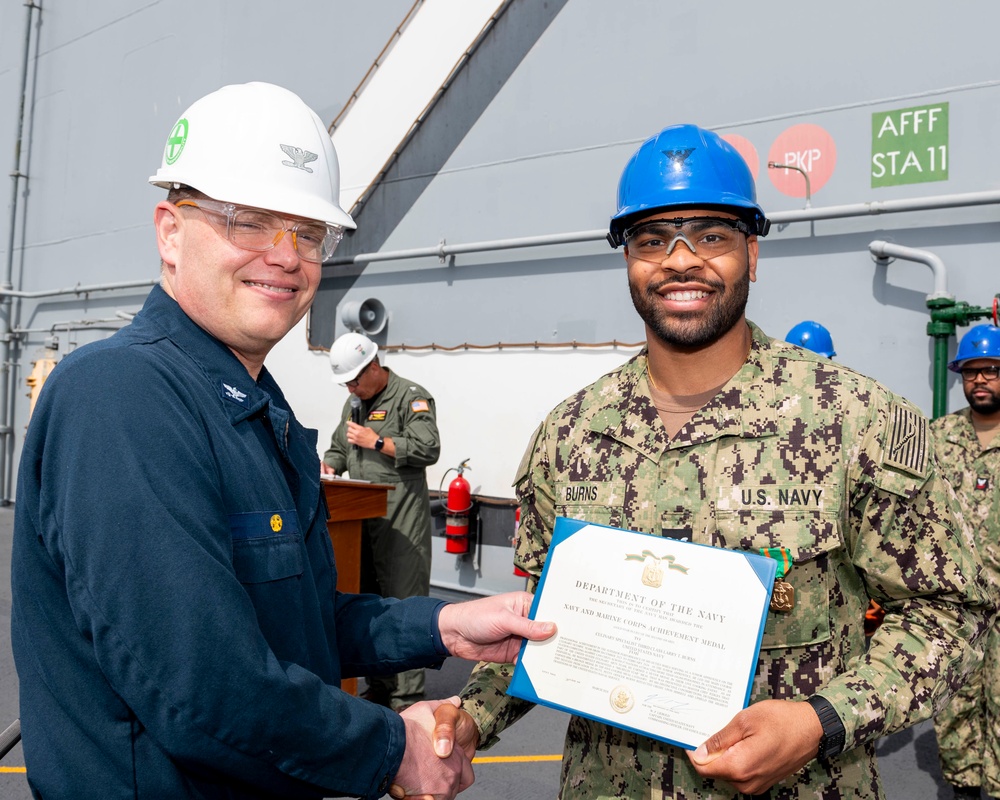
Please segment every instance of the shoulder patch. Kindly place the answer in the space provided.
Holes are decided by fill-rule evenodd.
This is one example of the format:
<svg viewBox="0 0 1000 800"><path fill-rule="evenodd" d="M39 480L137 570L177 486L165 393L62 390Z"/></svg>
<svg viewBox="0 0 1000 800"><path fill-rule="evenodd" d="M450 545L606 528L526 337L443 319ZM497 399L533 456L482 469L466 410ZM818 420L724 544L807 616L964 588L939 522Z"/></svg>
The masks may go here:
<svg viewBox="0 0 1000 800"><path fill-rule="evenodd" d="M423 399L412 401L410 405L411 409L414 413L425 412L430 412L430 407L428 401Z"/></svg>
<svg viewBox="0 0 1000 800"><path fill-rule="evenodd" d="M888 433L883 456L883 464L920 477L926 476L928 469L928 445L929 433L927 419L915 410L894 401L889 410Z"/></svg>

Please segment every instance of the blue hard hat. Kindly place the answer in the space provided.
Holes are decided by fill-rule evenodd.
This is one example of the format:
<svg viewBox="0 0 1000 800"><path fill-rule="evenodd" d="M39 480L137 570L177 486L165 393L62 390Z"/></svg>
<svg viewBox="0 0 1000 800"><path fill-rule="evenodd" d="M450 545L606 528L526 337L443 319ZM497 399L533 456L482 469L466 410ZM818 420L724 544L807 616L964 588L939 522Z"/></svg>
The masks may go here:
<svg viewBox="0 0 1000 800"><path fill-rule="evenodd" d="M959 344L955 359L948 364L948 368L954 372L959 372L963 363L972 359L985 358L991 358L1000 359L1000 328L989 324L983 324L971 328L962 338Z"/></svg>
<svg viewBox="0 0 1000 800"><path fill-rule="evenodd" d="M663 209L676 208L716 208L735 214L749 225L752 234L765 237L770 225L756 199L754 179L745 161L736 149L717 134L694 125L672 125L645 141L633 155L623 170L618 187L618 211L611 219L608 240L614 248L623 243L623 234L632 220Z"/></svg>
<svg viewBox="0 0 1000 800"><path fill-rule="evenodd" d="M815 321L803 321L792 327L785 338L787 342L800 346L829 358L836 356L831 335L827 328Z"/></svg>

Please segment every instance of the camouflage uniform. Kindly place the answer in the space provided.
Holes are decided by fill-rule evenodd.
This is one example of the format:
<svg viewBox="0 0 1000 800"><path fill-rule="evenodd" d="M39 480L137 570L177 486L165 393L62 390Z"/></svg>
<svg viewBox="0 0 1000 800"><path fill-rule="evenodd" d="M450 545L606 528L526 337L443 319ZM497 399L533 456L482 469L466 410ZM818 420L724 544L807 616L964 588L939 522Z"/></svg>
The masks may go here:
<svg viewBox="0 0 1000 800"><path fill-rule="evenodd" d="M933 469L926 421L919 412L872 380L810 352L767 337L752 325L753 342L746 364L670 441L650 400L644 352L559 405L541 425L523 461L515 484L522 506L515 561L532 575L533 585L542 571L556 515L661 535L668 529L688 529L697 543L756 552L761 547L787 547L795 563L785 579L795 587L796 601L791 613L769 613L751 699L803 699L819 692L833 704L846 727L846 751L828 764L815 761L771 790L771 798L883 798L875 757L875 739L931 716L963 679L967 640L978 641L986 627L992 597L966 535L955 535L950 507L955 497ZM561 798L730 798L738 795L730 784L700 778L681 749L575 715L569 721L562 767ZM511 665L479 664L463 692L463 706L477 720L483 747L532 706L505 694ZM863 618L871 595L886 607L886 618L866 654Z"/></svg>
<svg viewBox="0 0 1000 800"><path fill-rule="evenodd" d="M942 773L948 782L957 786L982 786L990 795L1000 795L1000 641L1000 630L995 623L987 635L982 665L935 719L935 723ZM988 575L996 586L1000 581L1000 473L1000 435L995 436L987 448L983 449L972 425L970 408L934 420L931 425L936 456L941 471L955 489L964 516L973 529L977 548Z"/></svg>

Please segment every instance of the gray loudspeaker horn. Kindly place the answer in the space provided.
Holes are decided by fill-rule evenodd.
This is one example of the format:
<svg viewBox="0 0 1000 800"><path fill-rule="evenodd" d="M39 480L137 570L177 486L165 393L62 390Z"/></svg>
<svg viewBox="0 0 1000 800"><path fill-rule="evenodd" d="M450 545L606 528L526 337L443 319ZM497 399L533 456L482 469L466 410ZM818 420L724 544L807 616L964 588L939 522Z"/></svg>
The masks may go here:
<svg viewBox="0 0 1000 800"><path fill-rule="evenodd" d="M372 335L381 332L386 323L386 312L383 303L373 297L361 302L352 301L344 304L341 313L341 321L351 331Z"/></svg>

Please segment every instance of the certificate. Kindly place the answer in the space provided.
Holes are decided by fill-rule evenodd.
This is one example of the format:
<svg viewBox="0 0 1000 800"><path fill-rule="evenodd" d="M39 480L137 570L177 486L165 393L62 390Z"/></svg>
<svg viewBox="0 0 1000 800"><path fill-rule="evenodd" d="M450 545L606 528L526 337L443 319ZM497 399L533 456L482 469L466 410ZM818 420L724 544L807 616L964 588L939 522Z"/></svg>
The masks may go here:
<svg viewBox="0 0 1000 800"><path fill-rule="evenodd" d="M727 724L749 699L778 562L756 554L706 546L557 517L550 549L529 617L557 623L557 634L545 641L523 643L508 692L512 695L607 723L692 750Z"/></svg>

